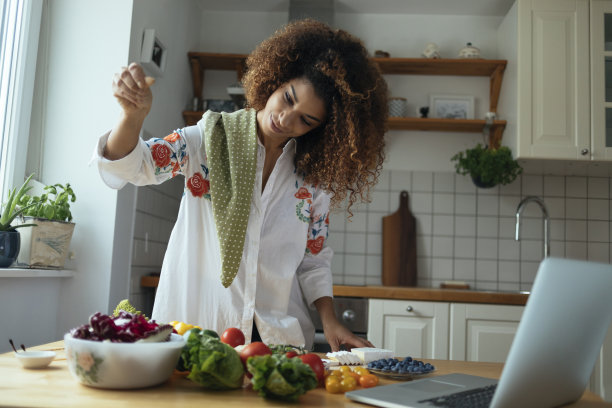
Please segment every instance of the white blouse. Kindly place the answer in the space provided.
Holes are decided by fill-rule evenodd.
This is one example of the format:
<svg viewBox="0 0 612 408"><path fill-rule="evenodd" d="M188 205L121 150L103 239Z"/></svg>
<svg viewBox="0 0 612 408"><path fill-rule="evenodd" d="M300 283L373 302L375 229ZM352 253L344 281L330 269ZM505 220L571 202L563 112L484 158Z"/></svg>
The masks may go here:
<svg viewBox="0 0 612 408"><path fill-rule="evenodd" d="M302 345L310 349L313 345L314 327L308 313L315 300L325 296L332 297L332 277L330 267L333 251L326 245L329 223L329 195L317 186L306 183L294 166L296 143L293 139L286 144L262 192L262 176L266 149L258 142L255 184L241 263L235 279L229 288L224 288L220 280L221 269L220 250L214 222L209 190L208 169L202 134L198 126L191 126L176 131L162 139L141 140L134 150L121 160L109 161L102 156L108 133L100 138L95 155L102 179L110 187L120 189L128 182L138 185L159 184L179 174L185 176L185 187L176 223L172 232L164 259L152 315L157 322L182 321L221 333L229 327L240 327L249 343L254 319L263 342L270 344Z"/></svg>

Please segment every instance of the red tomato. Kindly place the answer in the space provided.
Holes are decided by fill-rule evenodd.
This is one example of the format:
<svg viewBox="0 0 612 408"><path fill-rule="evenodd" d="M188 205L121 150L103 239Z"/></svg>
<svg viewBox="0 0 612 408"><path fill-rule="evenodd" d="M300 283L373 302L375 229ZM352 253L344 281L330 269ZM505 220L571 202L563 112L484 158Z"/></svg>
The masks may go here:
<svg viewBox="0 0 612 408"><path fill-rule="evenodd" d="M240 329L236 328L229 328L225 330L220 338L220 341L231 346L231 347L235 347L239 345L243 345L245 342L245 337L243 333Z"/></svg>
<svg viewBox="0 0 612 408"><path fill-rule="evenodd" d="M294 351L290 351L285 353L288 358L292 358L297 356L298 354Z"/></svg>
<svg viewBox="0 0 612 408"><path fill-rule="evenodd" d="M268 346L261 342L254 342L247 345L241 350L239 354L246 371L246 363L248 358L252 356L261 355L272 354L272 353ZM247 369L246 375L251 379L252 375Z"/></svg>
<svg viewBox="0 0 612 408"><path fill-rule="evenodd" d="M324 365L320 357L313 353L309 353L305 354L296 356L301 359L305 364L309 365L315 374L320 385L324 384L325 376L325 370Z"/></svg>

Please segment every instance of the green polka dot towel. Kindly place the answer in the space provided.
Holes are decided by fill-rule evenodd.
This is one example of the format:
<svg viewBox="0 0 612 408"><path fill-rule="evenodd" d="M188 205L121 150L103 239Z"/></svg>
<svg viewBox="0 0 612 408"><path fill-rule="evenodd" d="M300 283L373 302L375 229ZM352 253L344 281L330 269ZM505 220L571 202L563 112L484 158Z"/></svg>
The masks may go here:
<svg viewBox="0 0 612 408"><path fill-rule="evenodd" d="M256 111L252 109L244 109L231 113L207 111L198 124L204 135L204 144L208 162L212 208L218 237L220 245L222 269L221 280L224 287L229 287L237 274L242 256L255 179L257 143Z"/></svg>

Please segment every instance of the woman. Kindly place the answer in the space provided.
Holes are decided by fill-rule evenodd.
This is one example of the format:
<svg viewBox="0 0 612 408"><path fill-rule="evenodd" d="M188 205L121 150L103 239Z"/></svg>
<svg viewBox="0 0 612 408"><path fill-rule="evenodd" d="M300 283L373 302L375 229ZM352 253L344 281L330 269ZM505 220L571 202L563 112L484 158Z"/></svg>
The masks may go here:
<svg viewBox="0 0 612 408"><path fill-rule="evenodd" d="M314 328L308 314L308 308L316 308L323 323L325 336L334 352L342 345L353 347L372 346L370 342L353 334L336 319L332 304L331 249L326 246L330 206L336 206L346 199L349 209L359 199L367 198L370 187L375 184L383 162L383 139L387 114L387 86L361 42L342 30L333 30L323 23L305 20L289 24L259 45L247 59L247 71L243 80L248 108L231 114L207 112L197 125L180 129L162 139L139 140L139 132L152 103L151 78L146 78L140 66L132 64L114 77L114 95L122 107L120 119L111 132L100 139L98 150L101 176L110 187L120 188L127 182L139 185L160 183L178 174L184 174L186 188L164 260L152 316L157 321L181 320L220 332L230 327L238 327L245 333L247 342L262 339L265 343L313 346Z"/></svg>

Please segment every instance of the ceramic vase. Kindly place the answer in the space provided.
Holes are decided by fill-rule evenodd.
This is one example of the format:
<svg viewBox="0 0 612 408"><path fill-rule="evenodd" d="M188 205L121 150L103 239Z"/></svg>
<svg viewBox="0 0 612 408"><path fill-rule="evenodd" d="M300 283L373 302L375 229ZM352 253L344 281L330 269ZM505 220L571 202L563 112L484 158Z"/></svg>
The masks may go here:
<svg viewBox="0 0 612 408"><path fill-rule="evenodd" d="M11 266L17 258L20 250L20 243L21 243L19 231L0 231L0 267L5 268Z"/></svg>

